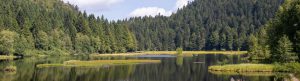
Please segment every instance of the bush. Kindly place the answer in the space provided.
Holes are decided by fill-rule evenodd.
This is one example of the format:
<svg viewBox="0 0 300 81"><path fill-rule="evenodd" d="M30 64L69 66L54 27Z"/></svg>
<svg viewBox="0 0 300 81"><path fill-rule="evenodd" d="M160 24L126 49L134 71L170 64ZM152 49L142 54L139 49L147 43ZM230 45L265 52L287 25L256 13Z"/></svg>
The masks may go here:
<svg viewBox="0 0 300 81"><path fill-rule="evenodd" d="M17 34L18 33L14 32L8 30L4 30L0 32L0 53L2 53L8 55L12 55L15 50L14 49L14 43L16 39L17 35Z"/></svg>
<svg viewBox="0 0 300 81"><path fill-rule="evenodd" d="M177 53L178 56L182 56L183 54L183 49L182 48L178 48L176 49Z"/></svg>
<svg viewBox="0 0 300 81"><path fill-rule="evenodd" d="M300 68L299 70L300 66L300 63L292 62L294 63L286 63L282 64L278 63L273 64L275 65L275 71L280 72L289 72L300 73Z"/></svg>

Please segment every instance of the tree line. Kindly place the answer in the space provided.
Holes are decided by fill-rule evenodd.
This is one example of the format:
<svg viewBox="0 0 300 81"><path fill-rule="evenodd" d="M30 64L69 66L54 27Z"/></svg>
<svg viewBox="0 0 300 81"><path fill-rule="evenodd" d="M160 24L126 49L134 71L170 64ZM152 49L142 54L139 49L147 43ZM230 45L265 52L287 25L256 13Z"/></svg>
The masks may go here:
<svg viewBox="0 0 300 81"><path fill-rule="evenodd" d="M257 31L263 25L269 20L274 17L276 12L278 8L283 2L283 0L223 0L196 0L191 2L185 7L179 10L174 14L169 17L161 16L161 15L153 17L149 16L143 17L139 17L131 18L126 21L130 26L129 27L136 37L138 44L138 50L174 50L179 47L181 47L185 50L247 50L248 48L247 41L251 34Z"/></svg>
<svg viewBox="0 0 300 81"><path fill-rule="evenodd" d="M41 54L52 55L84 54L93 53L104 53L125 52L136 51L136 42L135 37L129 29L127 24L120 21L114 21L110 22L103 17L96 17L92 14L88 16L86 12L79 11L78 7L67 3L65 3L60 0L0 0L0 40L0 54L5 54L9 55L15 54L24 55L28 56Z"/></svg>
<svg viewBox="0 0 300 81"><path fill-rule="evenodd" d="M174 50L177 48L183 48L183 50L246 50L249 48L248 41L256 31L260 31L262 25L266 24L271 18L274 18L279 6L283 3L283 0L226 0L195 0L169 17L160 15L153 17L137 17L121 20L113 21L109 21L103 17L97 17L92 14L88 15L84 12L79 11L78 7L68 3L65 3L59 0L2 0L0 3L0 38L0 54L6 54L35 55L41 54L54 55L82 54L97 53L131 52L138 50Z"/></svg>
<svg viewBox="0 0 300 81"><path fill-rule="evenodd" d="M249 50L250 59L262 59L262 61L269 62L280 62L284 63L289 62L294 62L299 60L300 56L300 21L300 7L299 9L300 4L300 0L286 0L284 4L280 6L275 18L270 21L260 29L260 31L251 36L249 42L250 49Z"/></svg>

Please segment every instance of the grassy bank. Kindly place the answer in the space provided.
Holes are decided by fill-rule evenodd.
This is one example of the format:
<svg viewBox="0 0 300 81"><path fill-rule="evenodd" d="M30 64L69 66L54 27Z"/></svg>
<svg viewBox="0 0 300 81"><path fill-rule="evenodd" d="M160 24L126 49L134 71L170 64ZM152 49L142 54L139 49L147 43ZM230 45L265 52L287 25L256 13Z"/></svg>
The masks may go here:
<svg viewBox="0 0 300 81"><path fill-rule="evenodd" d="M214 71L230 72L273 72L275 67L274 65L270 64L237 64L235 65L221 65L211 66L210 65L209 70Z"/></svg>
<svg viewBox="0 0 300 81"><path fill-rule="evenodd" d="M41 68L46 67L102 67L116 65L124 65L137 64L152 63L159 63L162 61L158 60L101 60L87 61L71 60L70 61L66 61L62 64L40 64L36 66Z"/></svg>
<svg viewBox="0 0 300 81"><path fill-rule="evenodd" d="M91 56L101 56L99 57L104 56L132 56L147 55L175 55L178 53L175 51L137 51L139 52L129 53L123 53L107 54L91 54ZM194 54L233 54L231 55L236 54L245 54L248 52L246 51L183 51L183 55L186 56L190 56Z"/></svg>
<svg viewBox="0 0 300 81"><path fill-rule="evenodd" d="M296 73L300 73L300 63L285 63L283 64L238 64L224 65L220 65L210 66L209 69L210 71L219 72L232 72L243 73L247 72L245 73L254 72L283 72Z"/></svg>
<svg viewBox="0 0 300 81"><path fill-rule="evenodd" d="M0 60L12 59L16 58L16 56L12 56L0 55Z"/></svg>
<svg viewBox="0 0 300 81"><path fill-rule="evenodd" d="M237 75L250 76L273 76L277 74L273 72L229 72L215 71L209 71L210 73L218 75L231 75L229 76L233 75Z"/></svg>

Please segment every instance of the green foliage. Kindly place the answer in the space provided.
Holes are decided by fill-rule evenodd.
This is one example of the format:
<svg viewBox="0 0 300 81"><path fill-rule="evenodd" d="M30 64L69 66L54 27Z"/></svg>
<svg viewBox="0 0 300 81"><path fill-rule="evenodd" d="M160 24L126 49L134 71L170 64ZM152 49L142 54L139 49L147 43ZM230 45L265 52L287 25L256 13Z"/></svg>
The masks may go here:
<svg viewBox="0 0 300 81"><path fill-rule="evenodd" d="M161 15L153 17L146 16L142 17L131 18L124 22L129 24L129 28L135 35L138 44L138 50L159 50L163 51L176 49L177 47L181 47L185 50L243 50L247 50L247 39L249 38L250 34L254 34L260 27L266 23L269 19L274 17L278 7L282 4L282 0L273 0L271 1L265 0L207 0L195 0L188 4L185 8L179 9L177 13L172 15L169 17L161 16Z"/></svg>
<svg viewBox="0 0 300 81"><path fill-rule="evenodd" d="M249 47L248 52L250 61L251 60L268 60L270 56L270 53L268 45L263 41L267 40L262 38L264 36L257 36L257 37L253 35L250 35L248 43ZM264 34L259 34L262 35ZM260 33L262 33L261 31Z"/></svg>
<svg viewBox="0 0 300 81"><path fill-rule="evenodd" d="M299 41L297 31L299 31L300 23L299 24L300 16L299 15L300 11L299 6L300 1L298 0L286 0L284 4L281 6L280 7L278 12L277 13L275 18L267 24L266 23L266 27L268 35L268 39L267 43L270 45L271 55L272 53L272 58L274 61L285 62L293 61L296 59L300 59L295 57L298 49L298 45L297 45Z"/></svg>
<svg viewBox="0 0 300 81"><path fill-rule="evenodd" d="M286 35L285 35L279 39L278 44L274 53L272 56L272 59L277 62L288 62L295 61L297 59L296 55L293 51L292 43Z"/></svg>
<svg viewBox="0 0 300 81"><path fill-rule="evenodd" d="M14 32L8 30L4 30L0 32L0 54L11 55L13 54L15 50L14 47L15 42L17 35L17 34L18 33Z"/></svg>
<svg viewBox="0 0 300 81"><path fill-rule="evenodd" d="M249 41L249 54L251 59L256 58L260 58L265 59L269 58L268 60L271 62L278 62L283 63L294 62L299 59L299 38L300 36L299 31L299 27L300 13L299 6L300 1L298 0L286 0L284 4L280 6L275 18L267 23L266 25L257 32L255 36L250 36ZM271 55L270 57L268 56Z"/></svg>
<svg viewBox="0 0 300 81"><path fill-rule="evenodd" d="M38 31L37 38L39 40L36 40L36 47L41 49L44 50L50 50L50 45L49 47L50 44L47 33L43 31Z"/></svg>
<svg viewBox="0 0 300 81"><path fill-rule="evenodd" d="M0 2L0 14L0 30L5 32L0 36L5 38L1 39L0 54L16 54L28 56L49 55L68 55L76 53L82 54L99 53L125 52L130 51L136 51L137 46L135 37L132 33L128 28L128 24L124 23L110 22L106 19L102 17L96 17L92 14L88 15L84 12L80 12L77 7L59 0L5 0ZM10 30L11 32L15 32L15 36L11 33L6 34L5 30ZM8 38L10 37L15 37L17 38Z"/></svg>
<svg viewBox="0 0 300 81"><path fill-rule="evenodd" d="M300 73L300 69L298 68L300 68L300 64L295 62L291 62L293 63L283 63L285 64L276 63L274 64L275 66L274 70L278 72L287 72Z"/></svg>
<svg viewBox="0 0 300 81"><path fill-rule="evenodd" d="M178 56L182 56L183 54L183 48L177 48L176 51Z"/></svg>
<svg viewBox="0 0 300 81"><path fill-rule="evenodd" d="M298 30L296 36L296 49L295 47L296 51L296 52L299 58L300 58L300 30Z"/></svg>
<svg viewBox="0 0 300 81"><path fill-rule="evenodd" d="M260 51L257 51L261 48L258 47L258 40L254 35L250 35L248 46L249 45L248 55L249 54L250 55L250 59L253 59L258 58L258 52Z"/></svg>

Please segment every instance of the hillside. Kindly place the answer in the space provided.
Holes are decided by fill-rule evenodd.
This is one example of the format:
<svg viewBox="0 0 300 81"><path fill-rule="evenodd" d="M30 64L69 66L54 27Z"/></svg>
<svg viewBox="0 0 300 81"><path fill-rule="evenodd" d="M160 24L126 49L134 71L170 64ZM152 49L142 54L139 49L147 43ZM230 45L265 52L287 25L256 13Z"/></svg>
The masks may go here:
<svg viewBox="0 0 300 81"><path fill-rule="evenodd" d="M0 3L0 35L1 39L0 50L0 54L18 54L31 56L32 55L63 55L76 54L105 53L128 52L139 50L174 50L178 47L182 47L186 50L247 50L247 42L249 35L256 31L269 20L274 17L276 11L283 0L253 0L200 0L196 0L169 17L162 16L150 17L139 17L121 21L114 21L110 22L103 17L96 17L93 15L88 15L84 12L80 12L78 7L58 0L2 0Z"/></svg>
<svg viewBox="0 0 300 81"><path fill-rule="evenodd" d="M93 15L88 15L84 12L80 12L77 7L70 4L66 4L59 0L0 0L0 35L1 39L0 50L1 54L10 54L35 55L41 54L52 55L59 55L78 54L101 53L123 52L134 51L136 48L135 42L135 38L126 25L121 23L111 22L102 17L96 17Z"/></svg>
<svg viewBox="0 0 300 81"><path fill-rule="evenodd" d="M269 20L274 17L276 12L283 1L284 0L196 0L177 12L170 17L159 16L153 17L142 17L132 18L125 22L130 23L130 28L135 34L136 38L138 42L138 50L173 50L178 47L182 47L186 50L246 50L248 46L247 45L247 41L250 34L255 32L263 25Z"/></svg>

